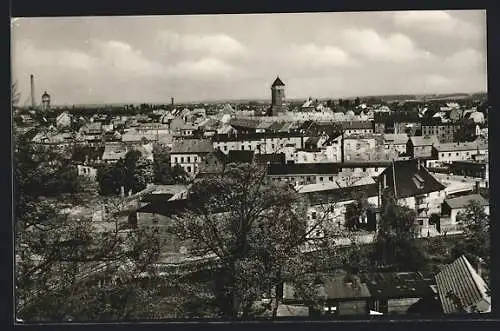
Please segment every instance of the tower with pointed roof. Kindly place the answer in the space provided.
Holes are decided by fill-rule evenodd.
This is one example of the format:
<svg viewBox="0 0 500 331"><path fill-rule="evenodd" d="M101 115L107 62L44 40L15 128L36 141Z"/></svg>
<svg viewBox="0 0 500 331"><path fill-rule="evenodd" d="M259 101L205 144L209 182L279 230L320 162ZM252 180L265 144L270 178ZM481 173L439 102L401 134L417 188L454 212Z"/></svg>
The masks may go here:
<svg viewBox="0 0 500 331"><path fill-rule="evenodd" d="M271 92L272 96L270 114L272 116L274 116L285 111L284 103L285 101L285 85L279 77L278 75L277 77L271 86Z"/></svg>

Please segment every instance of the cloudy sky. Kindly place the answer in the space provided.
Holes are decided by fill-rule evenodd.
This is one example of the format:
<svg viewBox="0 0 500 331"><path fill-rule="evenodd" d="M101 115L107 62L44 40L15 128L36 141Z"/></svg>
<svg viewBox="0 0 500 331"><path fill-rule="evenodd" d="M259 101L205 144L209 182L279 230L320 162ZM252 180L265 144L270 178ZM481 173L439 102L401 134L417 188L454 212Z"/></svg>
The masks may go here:
<svg viewBox="0 0 500 331"><path fill-rule="evenodd" d="M12 21L12 74L25 101L29 93L29 73L35 74L37 96L47 89L55 104L130 102L168 102L173 95L178 101L254 98L268 98L270 85L278 73L287 87L286 94L288 98L325 97L342 97L383 94L467 92L487 91L486 58L486 11L416 11L409 12L321 13L295 14L117 17L45 18L19 18Z"/></svg>

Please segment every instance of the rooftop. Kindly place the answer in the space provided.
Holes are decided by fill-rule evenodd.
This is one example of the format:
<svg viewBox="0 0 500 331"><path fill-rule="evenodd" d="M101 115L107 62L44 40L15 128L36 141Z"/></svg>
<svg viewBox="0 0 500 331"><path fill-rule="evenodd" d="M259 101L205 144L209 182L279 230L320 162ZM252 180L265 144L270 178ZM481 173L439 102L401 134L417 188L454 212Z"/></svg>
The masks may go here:
<svg viewBox="0 0 500 331"><path fill-rule="evenodd" d="M456 313L468 310L473 306L484 300L489 307L491 304L491 297L487 294L488 287L484 280L479 276L465 256L463 255L452 263L444 267L436 276L436 283L441 303L445 313Z"/></svg>
<svg viewBox="0 0 500 331"><path fill-rule="evenodd" d="M278 75L277 77L273 83L271 87L281 86L285 86L285 85L279 77Z"/></svg>
<svg viewBox="0 0 500 331"><path fill-rule="evenodd" d="M478 202L481 206L488 206L489 202L479 194L472 194L470 195L457 197L455 198L447 199L444 201L450 208L455 209L466 208L467 206L470 202L474 201Z"/></svg>
<svg viewBox="0 0 500 331"><path fill-rule="evenodd" d="M451 143L445 143L437 144L434 146L438 152L457 151L469 151L481 149L481 150L488 149L488 145L483 142L479 142L474 141L474 142Z"/></svg>
<svg viewBox="0 0 500 331"><path fill-rule="evenodd" d="M430 146L439 144L439 140L438 140L437 136L431 135L428 135L424 136L414 136L410 137L413 146Z"/></svg>
<svg viewBox="0 0 500 331"><path fill-rule="evenodd" d="M187 154L194 153L192 154L203 153L209 153L214 151L212 143L208 140L204 139L186 139L182 140L178 140L174 141L171 152L171 154Z"/></svg>

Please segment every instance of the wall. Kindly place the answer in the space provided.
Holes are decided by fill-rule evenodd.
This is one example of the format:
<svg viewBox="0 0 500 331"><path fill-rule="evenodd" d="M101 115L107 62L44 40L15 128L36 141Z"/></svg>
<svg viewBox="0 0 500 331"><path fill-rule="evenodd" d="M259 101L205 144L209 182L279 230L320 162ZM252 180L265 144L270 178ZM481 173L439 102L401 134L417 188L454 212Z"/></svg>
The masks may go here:
<svg viewBox="0 0 500 331"><path fill-rule="evenodd" d="M472 160L472 155L478 154L477 153L477 149L470 149L472 150L462 151L441 151L437 153L439 163L440 162L448 162L457 161ZM479 153L479 154L483 154L483 155L487 153L487 150L481 149L480 148Z"/></svg>
<svg viewBox="0 0 500 331"><path fill-rule="evenodd" d="M95 180L97 175L97 169L92 167L81 165L77 165L78 176L82 176Z"/></svg>
<svg viewBox="0 0 500 331"><path fill-rule="evenodd" d="M196 154L171 154L171 165L174 166L178 164L183 168L185 172L192 176L196 175L199 169L199 165L202 161L202 157Z"/></svg>

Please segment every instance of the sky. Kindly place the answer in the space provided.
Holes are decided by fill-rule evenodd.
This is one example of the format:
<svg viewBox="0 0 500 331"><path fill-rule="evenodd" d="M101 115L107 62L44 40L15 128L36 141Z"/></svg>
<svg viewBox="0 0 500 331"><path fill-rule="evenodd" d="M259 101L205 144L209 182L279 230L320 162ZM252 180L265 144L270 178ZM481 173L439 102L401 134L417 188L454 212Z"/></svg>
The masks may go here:
<svg viewBox="0 0 500 331"><path fill-rule="evenodd" d="M44 90L50 94L53 104L87 104L108 103L169 102L172 96L179 102L206 100L262 99L270 98L270 86L278 74L285 84L287 98L332 98L387 94L419 94L485 92L487 88L486 45L486 11L463 11L344 12L326 13L219 15L17 18L12 19L12 78L17 84L22 104L29 99L29 74L35 75L35 95L38 104Z"/></svg>

